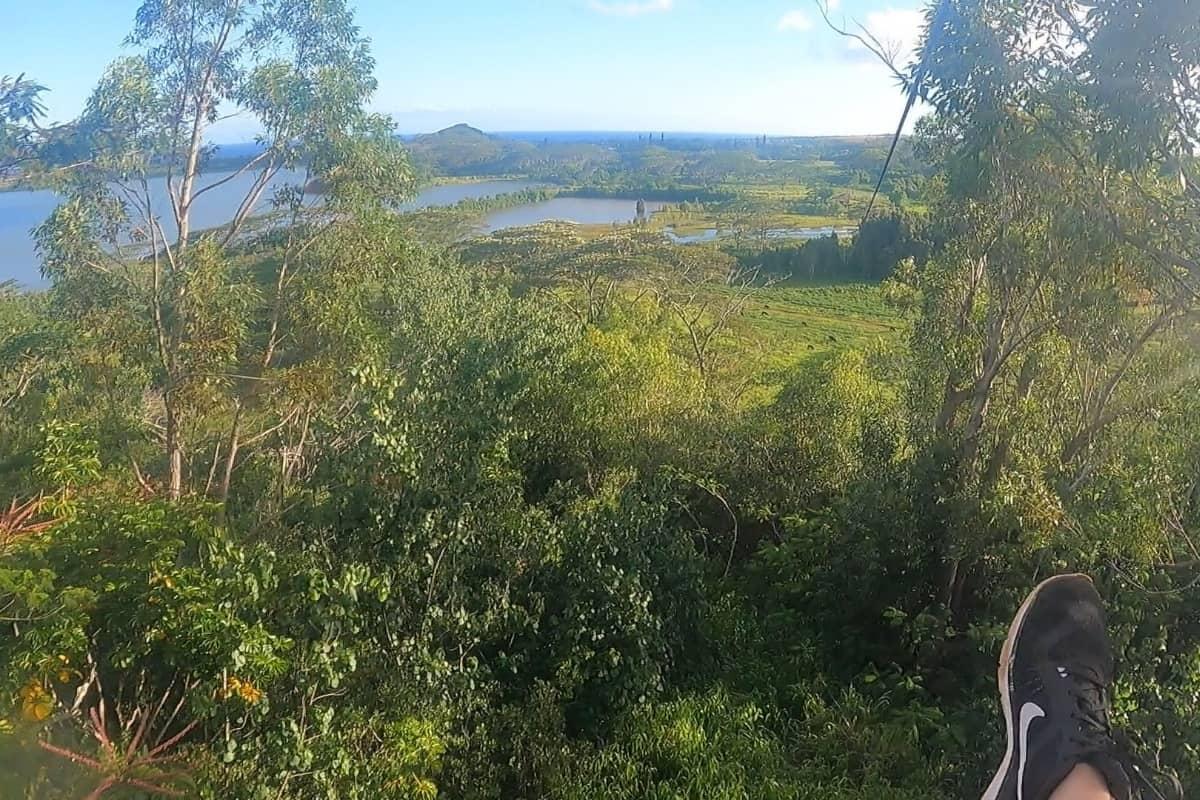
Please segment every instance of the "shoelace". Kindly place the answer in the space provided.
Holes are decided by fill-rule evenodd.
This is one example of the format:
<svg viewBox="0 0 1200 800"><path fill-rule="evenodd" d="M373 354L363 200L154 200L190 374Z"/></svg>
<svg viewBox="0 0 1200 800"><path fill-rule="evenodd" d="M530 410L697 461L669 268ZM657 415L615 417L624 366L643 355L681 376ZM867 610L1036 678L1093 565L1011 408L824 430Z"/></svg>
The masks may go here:
<svg viewBox="0 0 1200 800"><path fill-rule="evenodd" d="M1083 752L1104 755L1116 761L1130 779L1134 797L1155 800L1183 799L1182 787L1175 776L1157 768L1134 756L1132 744L1127 736L1113 729L1110 722L1110 705L1108 688L1098 675L1085 668L1067 669L1067 675L1072 681L1070 693L1076 703L1076 711L1072 716L1078 723L1078 731L1072 740ZM1164 793L1152 779L1151 774L1169 787L1170 795Z"/></svg>
<svg viewBox="0 0 1200 800"><path fill-rule="evenodd" d="M1071 740L1085 752L1105 752L1113 745L1114 737L1109 718L1110 705L1107 686L1101 677L1088 668L1070 667L1062 674L1071 680L1069 692L1076 704L1076 711L1071 715L1078 723L1076 735Z"/></svg>

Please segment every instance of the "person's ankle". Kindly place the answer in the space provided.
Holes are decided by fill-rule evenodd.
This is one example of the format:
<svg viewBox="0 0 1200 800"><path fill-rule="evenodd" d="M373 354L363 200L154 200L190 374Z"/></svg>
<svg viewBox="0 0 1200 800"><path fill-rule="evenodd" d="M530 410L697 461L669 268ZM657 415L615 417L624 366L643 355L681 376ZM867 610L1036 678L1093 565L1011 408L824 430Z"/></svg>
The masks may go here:
<svg viewBox="0 0 1200 800"><path fill-rule="evenodd" d="M1114 800L1103 774L1088 763L1078 763L1050 796L1050 800Z"/></svg>

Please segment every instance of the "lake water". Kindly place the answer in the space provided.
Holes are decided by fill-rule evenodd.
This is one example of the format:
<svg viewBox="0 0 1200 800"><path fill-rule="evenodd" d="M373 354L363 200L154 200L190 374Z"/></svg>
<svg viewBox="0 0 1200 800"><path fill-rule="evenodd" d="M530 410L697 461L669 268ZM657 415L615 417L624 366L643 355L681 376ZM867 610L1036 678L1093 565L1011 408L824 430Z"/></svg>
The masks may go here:
<svg viewBox="0 0 1200 800"><path fill-rule="evenodd" d="M508 228L525 226L551 221L570 222L580 224L607 224L632 222L636 216L636 200L629 199L557 197L544 202L497 211L486 216L480 232L488 233ZM664 207L665 203L647 200L645 204L647 214L656 213Z"/></svg>
<svg viewBox="0 0 1200 800"><path fill-rule="evenodd" d="M36 254L31 231L46 220L61 200L52 190L0 192L0 281L13 280L24 287L35 288L47 285L40 272L40 260ZM228 223L253 183L254 175L248 172L199 196L194 203L192 215L193 230L198 230ZM410 211L433 206L451 205L465 199L486 197L519 191L540 185L527 181L497 181L461 183L428 187L402 206L402 210ZM175 229L165 188L165 179L159 178L151 183L152 204L168 236L175 236ZM304 179L299 172L281 172L263 195L259 207L261 211L267 208L273 190L283 185L296 185ZM204 175L200 180L201 188L214 185L231 176L232 171Z"/></svg>
<svg viewBox="0 0 1200 800"><path fill-rule="evenodd" d="M17 191L13 192L0 192L0 282L11 279L22 285L33 286L43 285L43 280L40 271L40 259L36 256L31 230L41 224L58 203L58 196L52 191Z"/></svg>
<svg viewBox="0 0 1200 800"><path fill-rule="evenodd" d="M12 279L22 286L33 288L44 286L45 282L40 273L40 260L35 252L31 230L42 223L58 204L60 198L51 191L0 192L0 281ZM547 201L495 211L486 216L480 228L483 233L553 221L605 225L630 223L636 218L636 199L558 197ZM469 183L457 183L428 187L399 208L404 211L452 205L463 200L502 195L540 186L533 182L517 180L495 180ZM254 180L253 174L244 174L199 196L193 206L193 229L199 230L228 222ZM853 235L853 229L820 228L772 229L765 234L772 239L813 239L836 233L840 236ZM152 202L169 236L175 235L163 178L152 184ZM728 231L711 228L696 234L679 235L668 227L665 235L676 244L708 242L730 235ZM301 173L280 173L272 187L295 185L304 179ZM230 171L203 176L200 187L211 186L230 176ZM667 204L648 200L645 205L648 215L659 212ZM260 203L261 210L267 208L271 193L268 189Z"/></svg>

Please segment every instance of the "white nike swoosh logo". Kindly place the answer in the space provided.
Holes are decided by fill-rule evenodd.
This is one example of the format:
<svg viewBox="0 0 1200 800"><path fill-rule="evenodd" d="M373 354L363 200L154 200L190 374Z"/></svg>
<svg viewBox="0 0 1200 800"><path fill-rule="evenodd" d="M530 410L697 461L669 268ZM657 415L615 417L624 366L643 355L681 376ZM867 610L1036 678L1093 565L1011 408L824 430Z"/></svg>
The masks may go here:
<svg viewBox="0 0 1200 800"><path fill-rule="evenodd" d="M1031 702L1027 702L1021 707L1019 721L1019 749L1020 759L1018 767L1017 788L1017 800L1024 800L1024 775L1027 757L1027 747L1029 728L1034 720L1046 716L1042 708Z"/></svg>

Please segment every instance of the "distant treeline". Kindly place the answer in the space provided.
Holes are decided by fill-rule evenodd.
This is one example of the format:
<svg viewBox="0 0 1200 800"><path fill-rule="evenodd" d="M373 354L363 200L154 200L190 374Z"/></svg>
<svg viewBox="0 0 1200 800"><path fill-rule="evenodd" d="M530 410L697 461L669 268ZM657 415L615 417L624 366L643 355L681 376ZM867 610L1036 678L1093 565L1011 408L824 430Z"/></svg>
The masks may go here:
<svg viewBox="0 0 1200 800"><path fill-rule="evenodd" d="M486 213L551 200L560 194L560 189L554 187L525 188L519 191L462 200L443 210L471 215Z"/></svg>
<svg viewBox="0 0 1200 800"><path fill-rule="evenodd" d="M648 200L678 203L717 203L730 201L737 197L734 193L716 188L691 185L680 185L672 184L658 185L650 183L637 184L620 181L620 182L588 184L562 192L564 196L588 198L617 198L624 199L632 197Z"/></svg>
<svg viewBox="0 0 1200 800"><path fill-rule="evenodd" d="M830 236L800 241L773 242L765 246L744 246L734 249L733 253L744 266L757 268L768 275L794 278L880 281L889 277L899 262L906 258L924 260L931 250L923 232L911 218L900 216L888 216L871 219L861 226L854 238Z"/></svg>
<svg viewBox="0 0 1200 800"><path fill-rule="evenodd" d="M560 190L555 187L540 187L492 196L465 199L451 206L426 208L402 214L401 225L407 233L417 239L433 242L450 243L467 237L477 228L487 214L506 209L550 200L557 196Z"/></svg>
<svg viewBox="0 0 1200 800"><path fill-rule="evenodd" d="M873 183L887 154L887 140L883 137L682 139L647 135L638 140L613 141L598 133L593 140L574 139L570 141L494 136L463 124L434 133L405 141L416 170L423 176L519 175L561 185L585 185L616 193L640 192L649 199L680 199L679 195L657 197L649 192L671 193L681 186L712 186L727 181L762 183L814 183L842 186L866 186ZM883 191L888 194L899 193L911 197L917 192L928 167L917 158L910 141L904 139L897 150Z"/></svg>

